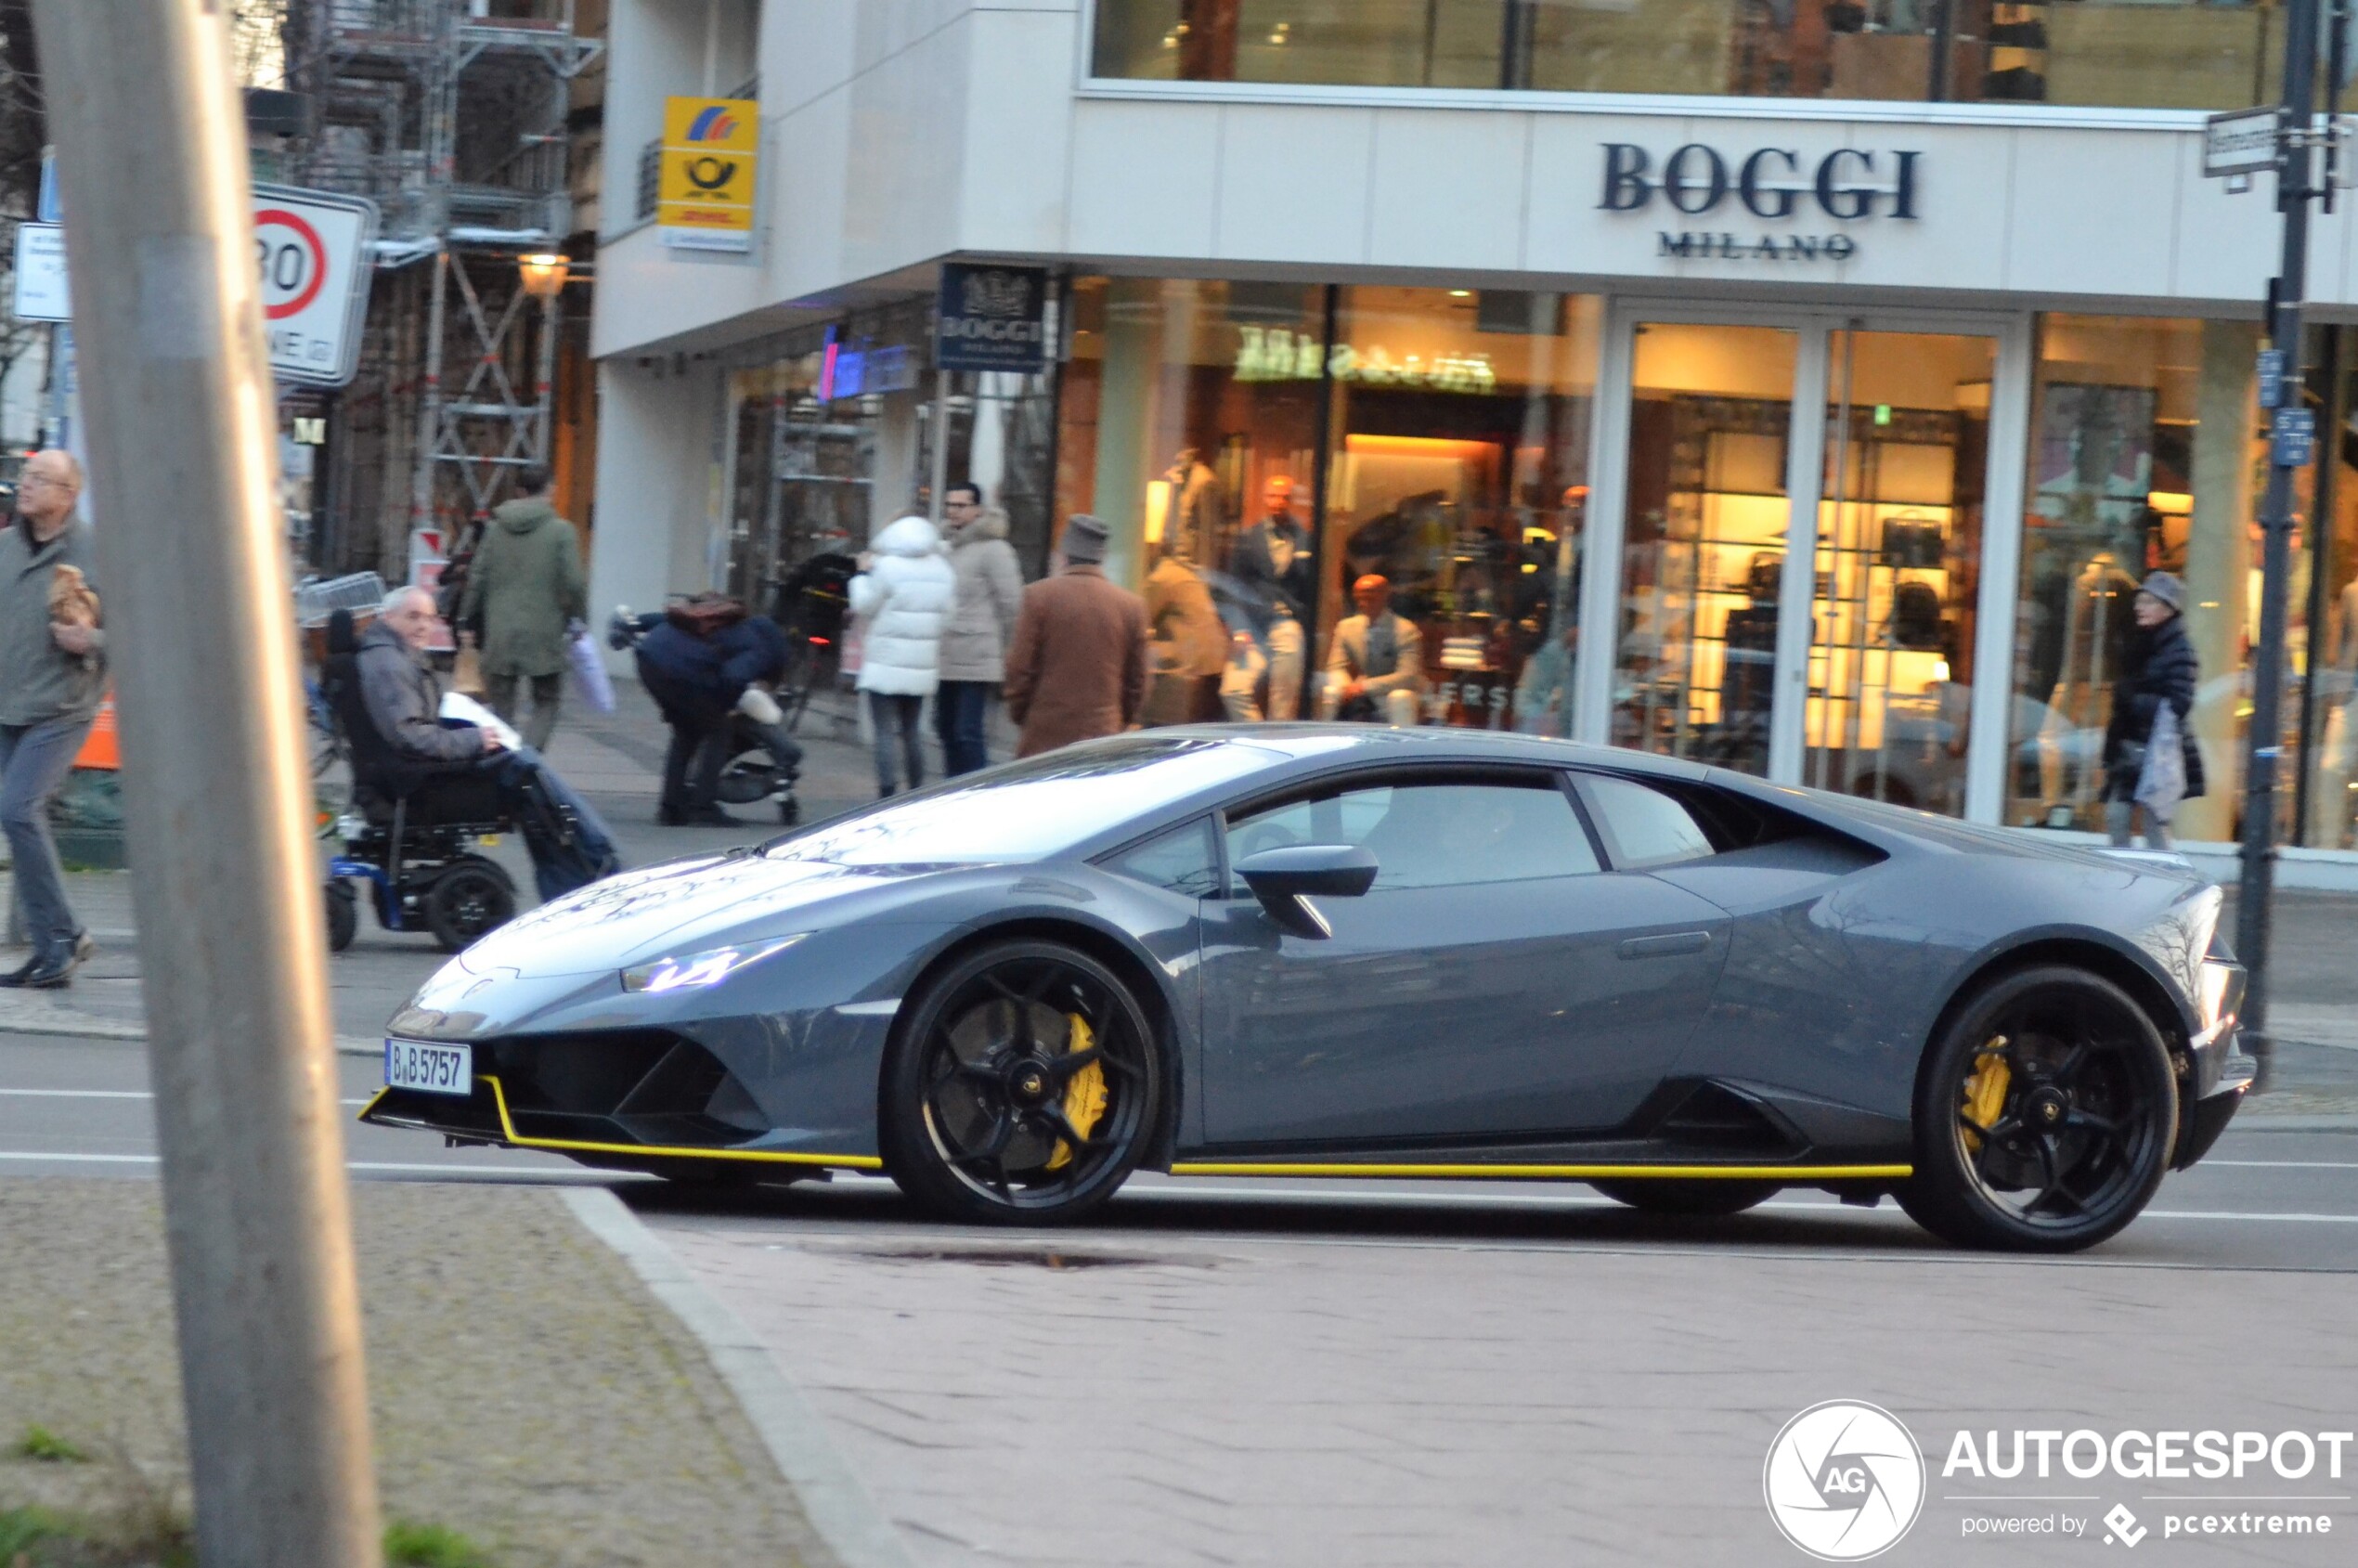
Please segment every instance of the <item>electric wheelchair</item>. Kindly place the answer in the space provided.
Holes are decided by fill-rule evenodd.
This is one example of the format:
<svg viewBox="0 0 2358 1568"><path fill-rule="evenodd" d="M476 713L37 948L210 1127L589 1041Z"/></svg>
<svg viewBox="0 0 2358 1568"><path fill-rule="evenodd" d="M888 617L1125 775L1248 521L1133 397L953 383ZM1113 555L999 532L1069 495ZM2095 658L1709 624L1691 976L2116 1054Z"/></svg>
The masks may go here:
<svg viewBox="0 0 2358 1568"><path fill-rule="evenodd" d="M415 782L415 770L387 745L368 711L357 669L354 620L349 611L336 611L329 622L320 689L346 742L353 777L352 807L335 824L343 848L330 862L325 894L330 951L343 952L356 936L360 889L365 887L381 927L392 932L427 928L445 951L458 952L514 915L518 891L505 869L475 849L480 841L518 826L502 804L495 779L485 773L445 773Z"/></svg>

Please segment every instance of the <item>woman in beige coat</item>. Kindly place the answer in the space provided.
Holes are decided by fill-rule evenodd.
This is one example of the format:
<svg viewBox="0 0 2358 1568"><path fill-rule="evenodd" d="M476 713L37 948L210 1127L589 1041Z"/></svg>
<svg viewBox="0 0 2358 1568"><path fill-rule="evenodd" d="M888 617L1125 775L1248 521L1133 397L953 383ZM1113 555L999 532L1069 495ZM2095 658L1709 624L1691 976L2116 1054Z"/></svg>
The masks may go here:
<svg viewBox="0 0 2358 1568"><path fill-rule="evenodd" d="M935 723L942 747L946 777L974 771L987 765L986 729L991 700L1004 680L1005 649L1013 634L1024 588L1017 558L1008 539L1008 517L1001 508L980 506L980 490L969 484L948 488L943 506L947 552L956 577L956 600L940 642L940 683L935 697Z"/></svg>

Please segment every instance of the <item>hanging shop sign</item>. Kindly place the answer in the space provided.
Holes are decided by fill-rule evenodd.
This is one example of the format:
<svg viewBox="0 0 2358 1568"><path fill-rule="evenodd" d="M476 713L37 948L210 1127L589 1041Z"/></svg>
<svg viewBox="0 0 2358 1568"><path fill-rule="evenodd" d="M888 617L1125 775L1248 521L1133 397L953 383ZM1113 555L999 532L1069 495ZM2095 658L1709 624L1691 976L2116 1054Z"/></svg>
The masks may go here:
<svg viewBox="0 0 2358 1568"><path fill-rule="evenodd" d="M662 241L669 248L735 253L751 252L759 123L757 100L667 97L658 176L657 226Z"/></svg>
<svg viewBox="0 0 2358 1568"><path fill-rule="evenodd" d="M1710 226L1660 230L1656 254L1665 258L1775 262L1844 261L1858 253L1859 241L1848 232L1765 231L1745 224L1747 218L1778 225L1916 220L1922 186L1922 151L1840 148L1807 163L1797 149L1761 147L1738 157L1704 143L1685 143L1660 159L1637 143L1604 143L1600 212L1716 219Z"/></svg>
<svg viewBox="0 0 2358 1568"><path fill-rule="evenodd" d="M1043 268L951 263L942 266L935 331L935 364L943 370L1032 372L1045 367L1047 275Z"/></svg>
<svg viewBox="0 0 2358 1568"><path fill-rule="evenodd" d="M1486 394L1496 390L1496 371L1487 356L1478 353L1406 354L1395 358L1384 345L1337 343L1323 350L1316 335L1284 328L1239 327L1239 342L1231 375L1237 382L1319 379L1322 369L1335 381L1367 386L1450 393Z"/></svg>

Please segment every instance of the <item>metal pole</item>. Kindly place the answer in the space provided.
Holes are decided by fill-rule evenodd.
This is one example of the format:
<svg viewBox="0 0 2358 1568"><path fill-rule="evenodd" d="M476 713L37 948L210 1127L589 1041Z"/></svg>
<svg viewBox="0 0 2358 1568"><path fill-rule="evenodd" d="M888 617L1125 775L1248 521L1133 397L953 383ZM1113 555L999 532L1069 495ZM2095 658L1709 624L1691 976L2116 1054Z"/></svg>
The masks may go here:
<svg viewBox="0 0 2358 1568"><path fill-rule="evenodd" d="M553 388L561 317L560 303L561 290L552 290L543 298L540 337L537 347L535 421L533 451L535 460L545 466L552 465Z"/></svg>
<svg viewBox="0 0 2358 1568"><path fill-rule="evenodd" d="M2282 747L2281 690L2286 644L2296 465L2283 444L2272 441L2271 461L2260 520L2264 537L2260 633L2252 675L2253 710L2248 722L2235 947L2249 975L2242 1018L2264 1081L2271 1056L2266 1033L2270 915L2276 823L2277 769ZM2283 119L2279 131L2278 201L2283 218L2283 258L2271 299L2270 340L2286 356L2286 386L2295 409L2301 408L2302 352L2301 303L2304 297L2310 211L2317 33L2317 0L2290 0L2287 6Z"/></svg>
<svg viewBox="0 0 2358 1568"><path fill-rule="evenodd" d="M374 1568L379 1527L324 958L322 913L274 459L276 433L256 278L245 141L218 0L37 0L33 7L69 208L72 286L84 343L104 594L126 758L127 822L195 1497L198 1558L210 1568Z"/></svg>
<svg viewBox="0 0 2358 1568"><path fill-rule="evenodd" d="M938 530L942 520L943 492L947 483L950 436L950 371L937 369L937 392L934 406L927 517Z"/></svg>
<svg viewBox="0 0 2358 1568"><path fill-rule="evenodd" d="M406 579L418 534L434 524L434 471L441 445L442 370L447 280L452 257L444 247L434 257L416 438L417 449L412 478L410 536L401 566ZM457 540L443 539L441 552L447 557Z"/></svg>

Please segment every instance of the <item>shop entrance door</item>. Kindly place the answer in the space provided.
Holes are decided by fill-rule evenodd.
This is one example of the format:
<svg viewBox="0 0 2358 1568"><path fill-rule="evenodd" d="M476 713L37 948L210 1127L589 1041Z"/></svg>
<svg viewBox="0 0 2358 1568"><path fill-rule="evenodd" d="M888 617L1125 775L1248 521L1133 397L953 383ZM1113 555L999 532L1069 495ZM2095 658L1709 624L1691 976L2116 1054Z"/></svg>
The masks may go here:
<svg viewBox="0 0 2358 1568"><path fill-rule="evenodd" d="M2028 330L2012 318L1869 317L1676 310L1626 302L1615 312L1600 402L1592 561L1583 564L1583 628L1614 628L1580 648L1582 737L1945 813L1993 818L2003 774L2004 704L1979 713L1970 697L1977 680L2002 693L2009 652L1991 615L2009 620L2019 502Z"/></svg>

